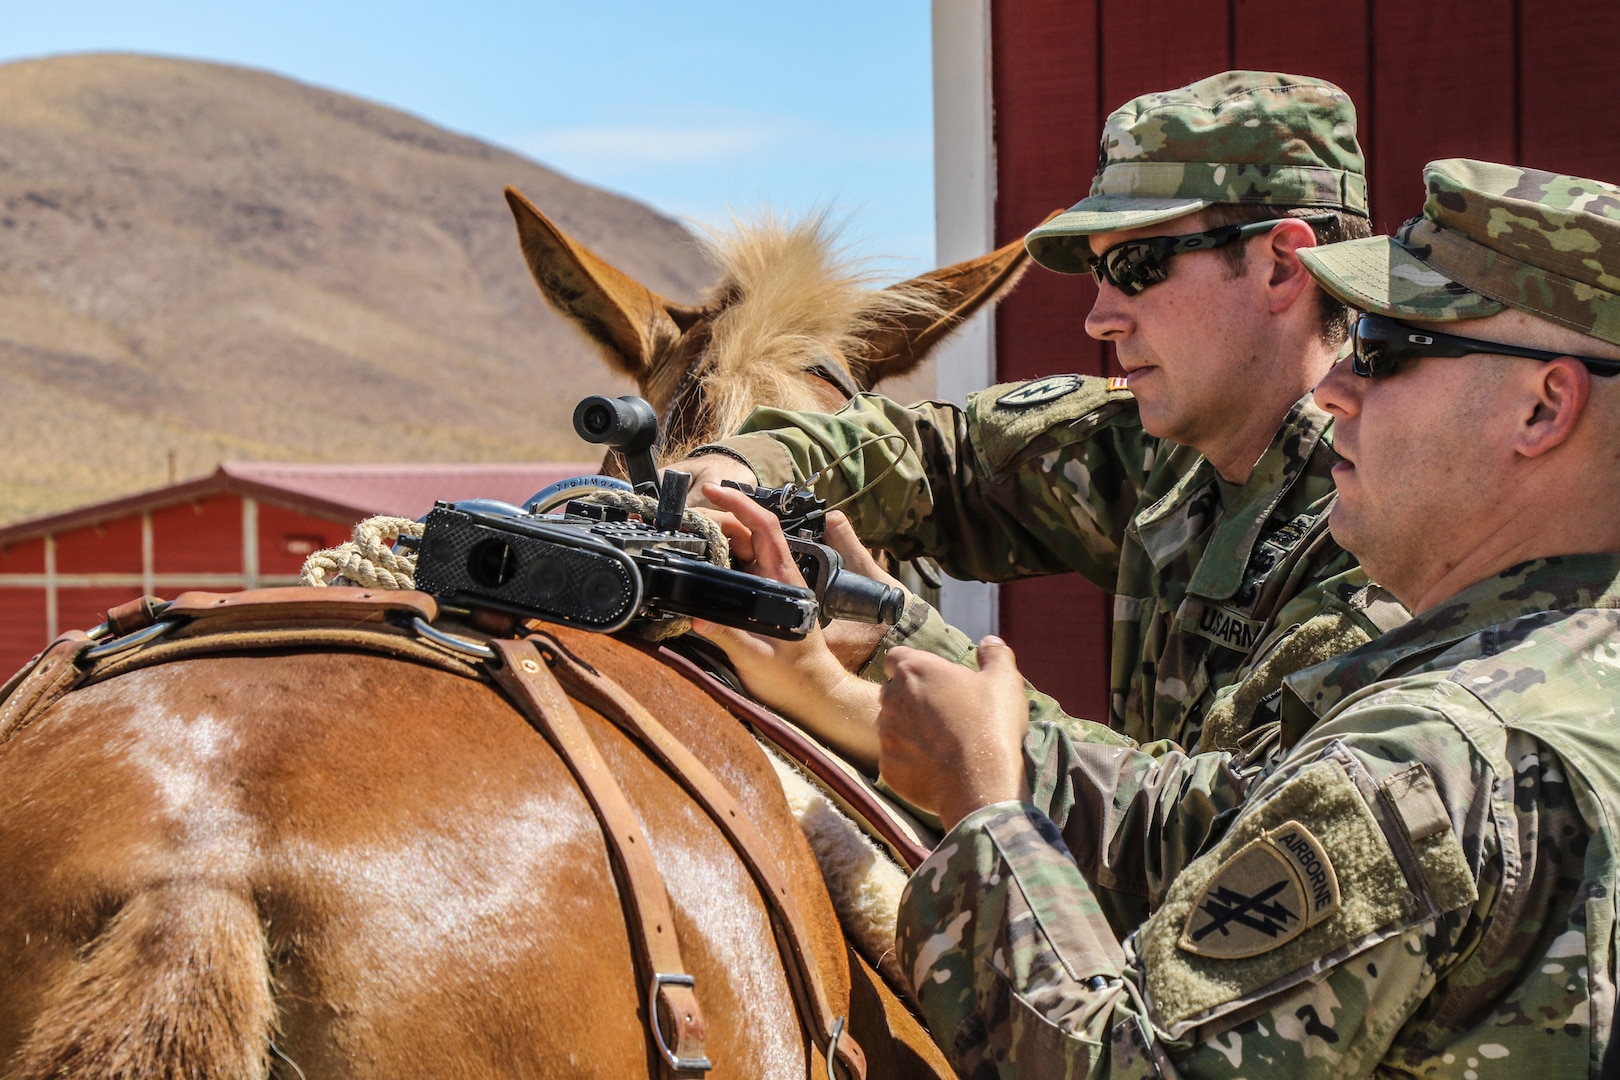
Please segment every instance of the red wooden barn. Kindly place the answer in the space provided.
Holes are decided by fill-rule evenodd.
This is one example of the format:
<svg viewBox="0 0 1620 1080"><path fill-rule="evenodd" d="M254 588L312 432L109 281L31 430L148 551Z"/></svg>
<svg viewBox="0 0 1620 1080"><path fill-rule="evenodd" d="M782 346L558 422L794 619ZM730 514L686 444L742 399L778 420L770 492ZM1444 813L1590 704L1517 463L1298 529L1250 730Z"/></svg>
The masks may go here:
<svg viewBox="0 0 1620 1080"><path fill-rule="evenodd" d="M110 607L147 593L170 597L188 589L224 590L294 584L306 555L349 539L354 522L378 514L417 518L426 513L436 499L492 498L517 503L558 479L597 471L597 463L437 465L307 465L268 463L225 463L207 477L0 528L0 681L62 630L92 628Z"/></svg>
<svg viewBox="0 0 1620 1080"><path fill-rule="evenodd" d="M1429 160L1458 156L1513 162L1620 183L1620 111L1606 105L1620 66L1620 4L1582 0L1342 0L1327 4L1280 0L934 0L937 257L941 264L972 256L1022 235L1054 209L1070 206L1086 193L1095 170L1102 120L1127 100L1233 68L1267 69L1324 77L1343 87L1358 105L1360 141L1368 159L1374 231L1389 232L1422 208L1421 166ZM1104 716L1111 599L1073 575L946 593L945 614L967 630L997 630L1015 646L1024 674L1081 716ZM1095 292L1089 277L1068 278L1036 268L997 310L992 324L972 329L939 367L941 396L960 401L967 389L1056 372L1107 373L1111 359L1082 329Z"/></svg>

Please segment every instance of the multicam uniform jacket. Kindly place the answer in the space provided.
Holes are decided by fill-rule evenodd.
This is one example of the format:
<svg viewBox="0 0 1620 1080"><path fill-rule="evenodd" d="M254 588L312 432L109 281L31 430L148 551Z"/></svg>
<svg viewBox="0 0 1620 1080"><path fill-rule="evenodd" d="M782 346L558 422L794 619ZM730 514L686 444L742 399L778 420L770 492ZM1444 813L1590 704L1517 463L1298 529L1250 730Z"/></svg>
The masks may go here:
<svg viewBox="0 0 1620 1080"><path fill-rule="evenodd" d="M1371 644L1286 679L1281 724L1300 738L1261 775L1241 778L1227 754L1161 755L1071 740L1038 727L1026 745L1035 803L990 805L962 820L912 878L902 904L899 948L930 1028L964 1076L1355 1077L1369 1075L1496 1077L1614 1075L1620 1061L1606 1060L1614 1017L1620 790L1620 555L1581 555L1530 561L1480 583ZM1110 931L1087 880L1103 862L1163 889L1159 910L1122 944ZM1077 809L1070 791L1091 792Z"/></svg>
<svg viewBox="0 0 1620 1080"><path fill-rule="evenodd" d="M1330 418L1305 397L1292 408L1243 489L1224 508L1218 475L1201 453L1144 433L1134 398L1117 380L1066 375L992 388L970 396L965 410L942 402L903 407L876 395L861 395L834 416L758 409L738 435L715 447L748 461L766 486L800 483L837 461L815 490L832 503L861 492L845 509L860 536L903 557L932 556L953 576L990 582L1075 570L1115 595L1109 725L1138 742L1165 739L1193 746L1217 691L1232 682L1269 626L1284 630L1331 609L1356 626L1355 645L1380 632L1350 600L1366 582L1354 560L1333 542L1325 526L1332 499ZM880 646L866 673L879 671L886 648L902 643L970 663L974 645L919 600ZM1035 717L1056 716L1055 702L1033 694Z"/></svg>

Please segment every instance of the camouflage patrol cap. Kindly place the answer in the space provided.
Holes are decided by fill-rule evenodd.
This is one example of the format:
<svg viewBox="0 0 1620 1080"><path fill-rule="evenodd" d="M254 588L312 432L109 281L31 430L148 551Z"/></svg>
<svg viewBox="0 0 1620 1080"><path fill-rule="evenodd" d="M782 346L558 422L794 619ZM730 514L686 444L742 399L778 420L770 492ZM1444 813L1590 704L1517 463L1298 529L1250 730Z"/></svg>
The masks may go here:
<svg viewBox="0 0 1620 1080"><path fill-rule="evenodd" d="M1156 224L1217 204L1259 204L1283 207L1319 207L1367 216L1368 205L1362 153L1357 142L1354 105L1342 89L1324 80L1270 72L1229 71L1174 90L1137 97L1110 115L1103 128L1099 169L1086 199L1028 233L1025 245L1036 262L1063 273L1084 273L1091 263L1087 236Z"/></svg>
<svg viewBox="0 0 1620 1080"><path fill-rule="evenodd" d="M1348 241L1300 251L1302 261L1327 291L1351 307L1399 318L1446 321L1485 317L1512 307L1620 345L1620 188L1601 182L1520 167L1460 159L1431 162L1424 171L1427 196L1421 216L1406 223L1395 236Z"/></svg>

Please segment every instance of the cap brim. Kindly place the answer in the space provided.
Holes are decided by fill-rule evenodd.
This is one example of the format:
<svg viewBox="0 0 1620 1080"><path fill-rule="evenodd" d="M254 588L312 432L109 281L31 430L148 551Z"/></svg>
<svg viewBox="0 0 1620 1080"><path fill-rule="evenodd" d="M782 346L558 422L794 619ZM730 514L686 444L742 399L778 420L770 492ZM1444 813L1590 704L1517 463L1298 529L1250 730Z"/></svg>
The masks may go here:
<svg viewBox="0 0 1620 1080"><path fill-rule="evenodd" d="M1472 291L1431 267L1393 237L1383 236L1299 249L1301 261L1325 290L1345 304L1356 309L1392 317L1434 321L1446 321L1482 318L1504 310L1503 304Z"/></svg>
<svg viewBox="0 0 1620 1080"><path fill-rule="evenodd" d="M1093 254L1085 238L1095 234L1130 230L1156 224L1207 208L1214 200L1195 198L1167 199L1100 195L1089 197L1031 231L1025 238L1025 247L1036 262L1059 273L1076 274L1088 272Z"/></svg>

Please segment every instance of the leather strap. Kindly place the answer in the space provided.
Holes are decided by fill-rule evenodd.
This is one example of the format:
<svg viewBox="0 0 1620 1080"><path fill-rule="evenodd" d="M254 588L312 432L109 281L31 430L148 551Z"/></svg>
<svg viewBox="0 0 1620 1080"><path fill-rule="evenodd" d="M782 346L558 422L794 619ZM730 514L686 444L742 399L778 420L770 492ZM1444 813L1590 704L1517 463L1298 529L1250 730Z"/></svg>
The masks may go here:
<svg viewBox="0 0 1620 1080"><path fill-rule="evenodd" d="M539 732L554 746L596 813L616 865L631 938L649 988L649 1018L657 1050L665 1065L677 1073L704 1072L712 1067L704 1048L706 1024L696 997L694 981L682 961L667 893L645 836L628 801L576 711L531 640L492 640L502 663L489 669L494 680L512 697ZM659 1013L670 1022L674 1036L673 1049L666 1039Z"/></svg>
<svg viewBox="0 0 1620 1080"><path fill-rule="evenodd" d="M828 382L841 392L847 402L864 392L849 372L835 361L830 361L825 364L814 364L804 369L806 373L814 375Z"/></svg>
<svg viewBox="0 0 1620 1080"><path fill-rule="evenodd" d="M10 680L0 692L0 745L4 743L51 704L79 684L84 674L75 662L83 652L96 643L80 631L71 631L60 636L26 667Z"/></svg>
<svg viewBox="0 0 1620 1080"><path fill-rule="evenodd" d="M840 1012L831 1007L797 902L767 844L728 789L631 695L567 651L560 642L541 632L529 638L551 663L558 678L575 698L586 703L623 729L687 789L728 837L772 911L772 921L785 952L784 961L803 1023L812 1038L825 1055L841 1063L848 1079L865 1078L865 1054L844 1028L848 1013L847 1000Z"/></svg>
<svg viewBox="0 0 1620 1080"><path fill-rule="evenodd" d="M158 607L164 603L160 598L150 595L144 595L138 598L108 609L105 621L111 635L117 637L138 631L158 621Z"/></svg>
<svg viewBox="0 0 1620 1080"><path fill-rule="evenodd" d="M228 593L193 591L181 593L163 610L162 617L231 618L245 622L260 620L290 627L316 621L342 620L346 621L381 620L390 615L410 614L432 623L438 616L437 602L430 594L408 590L370 589L346 586L269 588Z"/></svg>
<svg viewBox="0 0 1620 1080"><path fill-rule="evenodd" d="M908 871L915 871L927 858L932 850L895 819L891 809L879 803L873 792L828 758L825 749L807 737L792 724L735 690L714 674L689 657L663 644L632 642L704 690L716 702L788 758L805 768L845 812L859 821L889 849Z"/></svg>

